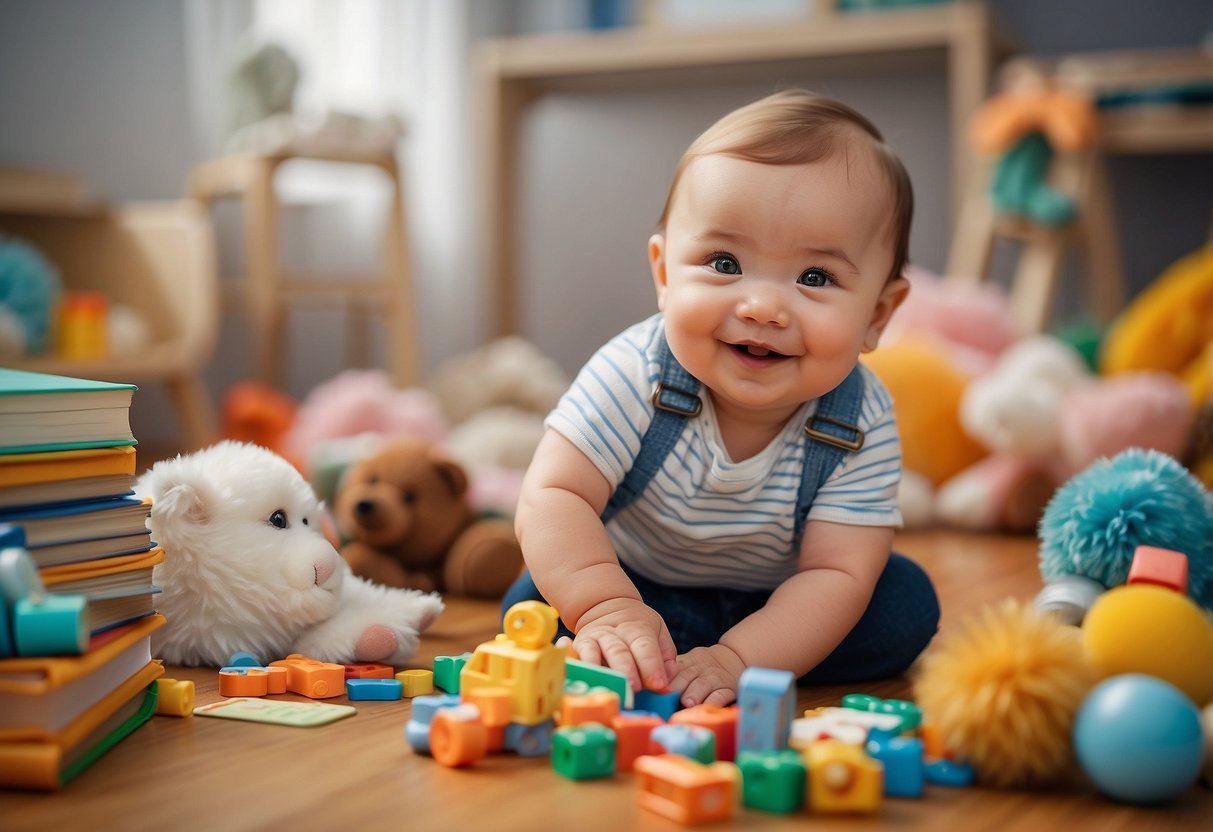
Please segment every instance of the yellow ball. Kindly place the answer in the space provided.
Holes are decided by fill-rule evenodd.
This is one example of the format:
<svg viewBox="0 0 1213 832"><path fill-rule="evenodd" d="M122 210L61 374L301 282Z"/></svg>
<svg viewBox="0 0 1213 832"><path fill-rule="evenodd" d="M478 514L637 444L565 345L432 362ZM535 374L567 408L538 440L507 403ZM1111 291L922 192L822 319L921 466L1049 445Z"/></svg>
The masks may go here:
<svg viewBox="0 0 1213 832"><path fill-rule="evenodd" d="M1114 588L1100 597L1088 612L1082 627L1084 644L1089 660L1101 677L1130 673L1144 673L1170 682L1189 696L1197 706L1203 705L1213 694L1213 627L1195 603L1177 591L1149 584L1134 584Z"/></svg>

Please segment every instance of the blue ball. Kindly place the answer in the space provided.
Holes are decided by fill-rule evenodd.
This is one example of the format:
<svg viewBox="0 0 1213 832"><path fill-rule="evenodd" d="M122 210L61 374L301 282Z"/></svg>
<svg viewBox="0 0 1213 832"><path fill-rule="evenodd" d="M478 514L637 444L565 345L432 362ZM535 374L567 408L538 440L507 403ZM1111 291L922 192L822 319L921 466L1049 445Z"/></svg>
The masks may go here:
<svg viewBox="0 0 1213 832"><path fill-rule="evenodd" d="M1168 455L1156 451L1131 448L1111 458L1098 461L1060 487L1046 507L1039 525L1041 575L1047 584L1067 575L1084 576L1110 588L1126 582L1135 549L1144 544L1185 553L1189 560L1189 595L1200 605L1213 611L1213 498L1185 467Z"/></svg>
<svg viewBox="0 0 1213 832"><path fill-rule="evenodd" d="M1100 791L1115 799L1134 804L1158 803L1174 798L1195 782L1199 774L1203 757L1203 743L1199 712L1189 698L1170 683L1142 674L1125 674L1106 679L1092 690L1079 709L1073 730L1074 747L1081 766Z"/></svg>

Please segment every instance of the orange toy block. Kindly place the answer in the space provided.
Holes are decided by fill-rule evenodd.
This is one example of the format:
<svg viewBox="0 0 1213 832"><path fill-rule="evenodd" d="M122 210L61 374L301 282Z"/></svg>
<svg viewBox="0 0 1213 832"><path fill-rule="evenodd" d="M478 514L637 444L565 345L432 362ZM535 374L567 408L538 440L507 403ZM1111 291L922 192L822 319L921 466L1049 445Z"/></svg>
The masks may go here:
<svg viewBox="0 0 1213 832"><path fill-rule="evenodd" d="M479 708L481 721L488 727L503 728L511 722L511 694L509 688L499 687L484 687L462 693L462 700Z"/></svg>
<svg viewBox="0 0 1213 832"><path fill-rule="evenodd" d="M681 824L693 824L724 819L731 816L735 804L738 776L735 764L720 762L704 765L681 755L667 754L657 756L643 755L635 760L634 767L638 789L638 802L641 807Z"/></svg>
<svg viewBox="0 0 1213 832"><path fill-rule="evenodd" d="M346 679L393 679L395 675L394 668L386 665L371 663L343 665Z"/></svg>
<svg viewBox="0 0 1213 832"><path fill-rule="evenodd" d="M622 772L632 771L635 760L648 753L651 732L657 727L666 723L658 716L632 716L621 713L608 723L616 735L616 770Z"/></svg>
<svg viewBox="0 0 1213 832"><path fill-rule="evenodd" d="M607 691L595 691L582 694L573 695L566 693L562 698L556 720L560 726L574 726L592 722L610 726L619 713L619 698L615 693Z"/></svg>
<svg viewBox="0 0 1213 832"><path fill-rule="evenodd" d="M395 674L395 678L402 683L402 694L404 698L413 698L419 696L434 694L434 675L432 670L424 669L407 669Z"/></svg>
<svg viewBox="0 0 1213 832"><path fill-rule="evenodd" d="M226 697L258 697L268 695L268 675L262 668L240 668L242 669L220 670L219 675L219 694Z"/></svg>
<svg viewBox="0 0 1213 832"><path fill-rule="evenodd" d="M1181 552L1150 546L1138 546L1134 553L1127 579L1128 584L1146 583L1173 589L1184 595L1188 595L1188 576L1189 568L1188 557Z"/></svg>
<svg viewBox="0 0 1213 832"><path fill-rule="evenodd" d="M433 717L430 727L430 748L433 758L442 765L450 767L460 767L472 765L486 755L488 746L488 730L481 718L480 711L474 706L465 704L439 710Z"/></svg>
<svg viewBox="0 0 1213 832"><path fill-rule="evenodd" d="M283 667L288 671L286 687L290 691L313 699L332 698L345 694L345 667L339 664L318 661L298 654L293 654L282 660L272 662L269 667Z"/></svg>
<svg viewBox="0 0 1213 832"><path fill-rule="evenodd" d="M289 679L289 671L283 667L272 667L260 668L266 674L267 682L267 694L273 695L286 693Z"/></svg>
<svg viewBox="0 0 1213 832"><path fill-rule="evenodd" d="M669 720L670 724L682 724L699 726L712 731L716 738L715 744L717 760L732 762L736 756L739 709L735 706L722 707L714 705L702 704L673 713Z"/></svg>

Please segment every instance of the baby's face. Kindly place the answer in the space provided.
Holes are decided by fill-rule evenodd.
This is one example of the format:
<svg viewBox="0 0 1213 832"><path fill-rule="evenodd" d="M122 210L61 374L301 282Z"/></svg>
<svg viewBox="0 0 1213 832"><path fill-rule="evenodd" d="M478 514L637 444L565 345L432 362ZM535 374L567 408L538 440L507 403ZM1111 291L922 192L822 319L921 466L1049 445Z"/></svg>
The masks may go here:
<svg viewBox="0 0 1213 832"><path fill-rule="evenodd" d="M670 347L682 365L705 384L719 407L786 418L802 403L834 389L853 368L860 352L875 348L880 333L909 286L902 278L888 281L893 255L888 228L890 190L870 154L861 149L808 164L774 166L718 155L697 158L686 168L672 203L665 232L650 239L650 261Z"/></svg>

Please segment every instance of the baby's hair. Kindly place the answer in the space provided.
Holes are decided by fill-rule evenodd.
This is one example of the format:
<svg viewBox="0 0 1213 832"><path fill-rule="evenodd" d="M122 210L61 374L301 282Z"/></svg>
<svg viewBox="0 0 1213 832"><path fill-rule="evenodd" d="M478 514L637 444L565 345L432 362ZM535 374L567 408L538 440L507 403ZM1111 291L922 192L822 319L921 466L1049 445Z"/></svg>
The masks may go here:
<svg viewBox="0 0 1213 832"><path fill-rule="evenodd" d="M894 243L890 279L902 275L907 263L910 227L913 213L913 195L911 183L903 164L871 121L853 109L835 100L799 89L789 89L771 95L733 111L714 123L691 144L678 163L658 225L661 230L665 229L673 198L685 169L695 158L711 155L724 155L765 164L788 165L811 163L845 151L856 135L866 136L876 162L886 177L892 199L892 209L888 227Z"/></svg>

